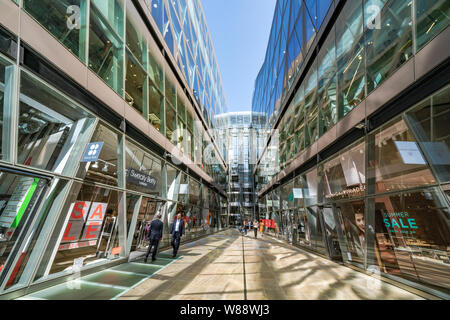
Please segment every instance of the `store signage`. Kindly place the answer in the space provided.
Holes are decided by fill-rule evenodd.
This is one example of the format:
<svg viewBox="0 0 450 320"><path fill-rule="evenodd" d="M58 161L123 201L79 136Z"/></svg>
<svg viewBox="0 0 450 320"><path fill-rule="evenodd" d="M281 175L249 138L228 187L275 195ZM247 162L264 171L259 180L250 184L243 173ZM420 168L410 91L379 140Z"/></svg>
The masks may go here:
<svg viewBox="0 0 450 320"><path fill-rule="evenodd" d="M272 207L273 206L272 201L273 200L267 200L267 205L268 207Z"/></svg>
<svg viewBox="0 0 450 320"><path fill-rule="evenodd" d="M295 199L298 199L303 198L302 189L300 188L293 188L293 194Z"/></svg>
<svg viewBox="0 0 450 320"><path fill-rule="evenodd" d="M91 142L93 143L89 143L82 158L81 162L93 162L97 161L102 148L104 142Z"/></svg>
<svg viewBox="0 0 450 320"><path fill-rule="evenodd" d="M273 219L263 219L262 222L263 223L265 227L270 228L275 228L275 224Z"/></svg>
<svg viewBox="0 0 450 320"><path fill-rule="evenodd" d="M64 247L64 249L71 249L88 245L95 245L97 241L89 242L93 240L97 240L100 234L102 224L106 213L107 203L84 201L76 201L71 207L69 220L66 226L61 243L72 242L84 242L74 246ZM85 244L87 243L93 243L91 244Z"/></svg>
<svg viewBox="0 0 450 320"><path fill-rule="evenodd" d="M152 190L156 189L157 179L151 176L137 170L133 169L129 168L131 169L127 169L126 180L128 182L132 184L144 187Z"/></svg>
<svg viewBox="0 0 450 320"><path fill-rule="evenodd" d="M347 198L364 195L365 189L365 185L363 185L361 186L349 189L344 190L339 192L332 193L325 196L326 199L336 199Z"/></svg>
<svg viewBox="0 0 450 320"><path fill-rule="evenodd" d="M384 213L384 219L383 219L385 226L388 230L388 232L399 232L407 234L416 234L415 229L418 229L418 226L416 224L415 218L410 218L408 212L400 212L398 213Z"/></svg>

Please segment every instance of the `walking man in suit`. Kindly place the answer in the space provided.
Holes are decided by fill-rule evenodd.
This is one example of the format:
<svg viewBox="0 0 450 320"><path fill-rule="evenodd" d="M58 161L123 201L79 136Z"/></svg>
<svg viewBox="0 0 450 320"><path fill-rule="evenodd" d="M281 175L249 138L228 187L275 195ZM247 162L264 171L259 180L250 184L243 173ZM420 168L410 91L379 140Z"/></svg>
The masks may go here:
<svg viewBox="0 0 450 320"><path fill-rule="evenodd" d="M154 249L152 255L152 262L156 260L156 255L160 240L162 238L163 228L163 222L159 219L161 218L161 214L157 214L156 219L151 222L148 235L149 244L146 255L144 261L145 262L147 262L147 259L150 253L152 246L154 246Z"/></svg>
<svg viewBox="0 0 450 320"><path fill-rule="evenodd" d="M176 257L180 242L180 240L184 235L185 234L184 221L182 217L181 213L177 213L176 219L172 225L171 230L171 235L172 237L171 244L173 248L173 257Z"/></svg>

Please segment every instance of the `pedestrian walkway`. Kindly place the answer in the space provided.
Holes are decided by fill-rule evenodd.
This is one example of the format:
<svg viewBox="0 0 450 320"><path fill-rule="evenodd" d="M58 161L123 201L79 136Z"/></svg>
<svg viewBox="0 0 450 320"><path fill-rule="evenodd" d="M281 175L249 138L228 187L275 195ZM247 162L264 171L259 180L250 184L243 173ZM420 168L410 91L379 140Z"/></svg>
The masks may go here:
<svg viewBox="0 0 450 320"><path fill-rule="evenodd" d="M289 245L267 236L254 239L253 234L244 237L236 230L227 230L180 246L180 256L171 260L169 253L160 253L156 264L144 264L142 258L136 262L126 263L98 273L81 278L78 282L82 290L69 289L67 283L31 294L20 299L119 299L138 300L142 299L161 300L208 300L233 299L237 300L290 299L315 300L341 299L346 300L373 299L414 300L423 298L395 286Z"/></svg>

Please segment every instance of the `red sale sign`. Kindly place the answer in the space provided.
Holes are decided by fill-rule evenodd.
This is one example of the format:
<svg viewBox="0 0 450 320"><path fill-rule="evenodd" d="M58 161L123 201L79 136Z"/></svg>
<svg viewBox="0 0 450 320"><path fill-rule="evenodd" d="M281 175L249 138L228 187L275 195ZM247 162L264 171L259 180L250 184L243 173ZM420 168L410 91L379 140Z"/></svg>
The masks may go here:
<svg viewBox="0 0 450 320"><path fill-rule="evenodd" d="M106 213L107 203L84 201L76 201L71 207L69 220L66 226L61 243L82 241L98 239L101 231L101 227Z"/></svg>

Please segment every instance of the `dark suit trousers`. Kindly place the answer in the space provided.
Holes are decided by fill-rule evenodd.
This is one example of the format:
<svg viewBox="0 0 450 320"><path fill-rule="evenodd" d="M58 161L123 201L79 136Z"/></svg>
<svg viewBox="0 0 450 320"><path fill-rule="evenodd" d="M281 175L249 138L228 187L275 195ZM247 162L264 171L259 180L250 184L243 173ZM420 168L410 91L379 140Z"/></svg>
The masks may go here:
<svg viewBox="0 0 450 320"><path fill-rule="evenodd" d="M180 244L180 240L181 234L180 232L174 232L172 236L172 239L171 244L173 248L173 254L176 255Z"/></svg>
<svg viewBox="0 0 450 320"><path fill-rule="evenodd" d="M158 239L150 239L150 242L147 250L146 257L148 257L150 253L152 246L154 246L154 249L152 255L152 259L155 259L159 244L160 240Z"/></svg>

